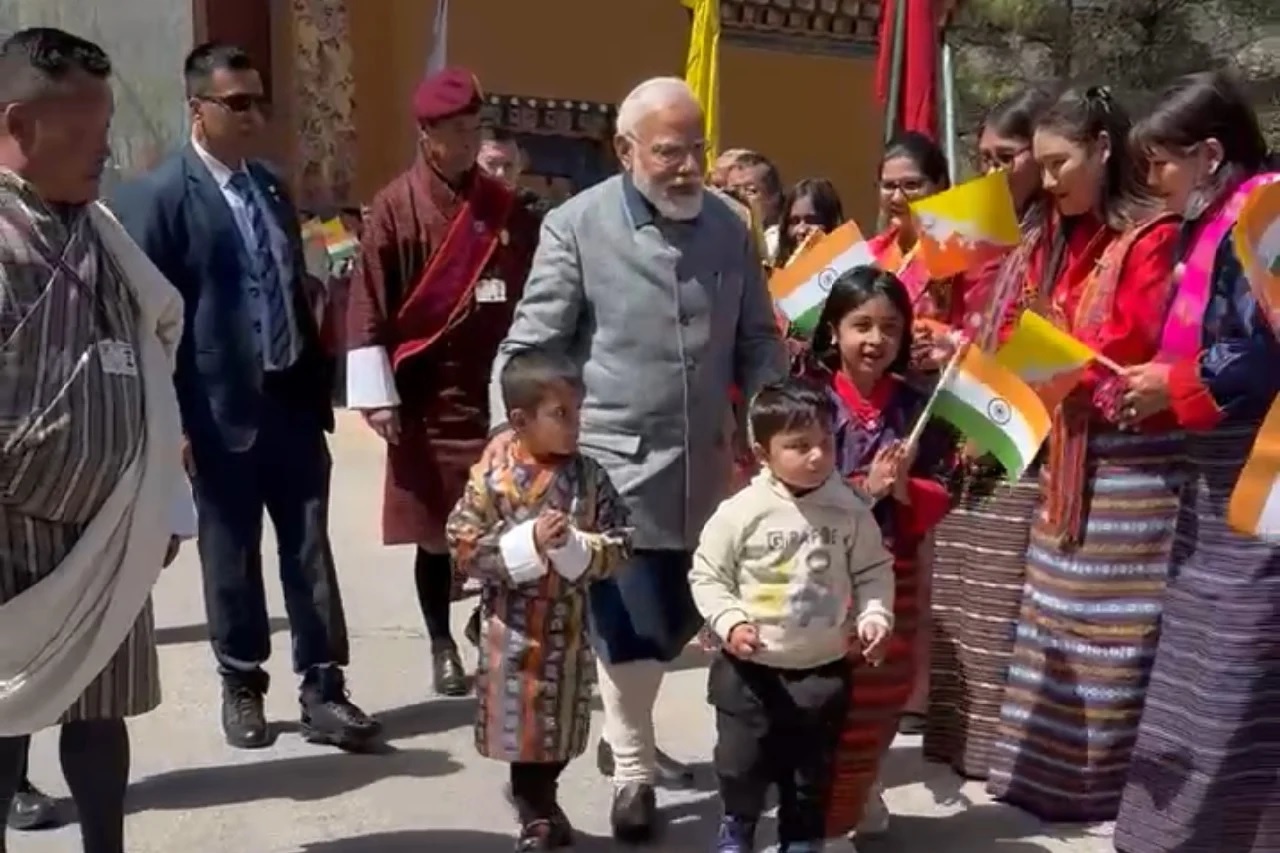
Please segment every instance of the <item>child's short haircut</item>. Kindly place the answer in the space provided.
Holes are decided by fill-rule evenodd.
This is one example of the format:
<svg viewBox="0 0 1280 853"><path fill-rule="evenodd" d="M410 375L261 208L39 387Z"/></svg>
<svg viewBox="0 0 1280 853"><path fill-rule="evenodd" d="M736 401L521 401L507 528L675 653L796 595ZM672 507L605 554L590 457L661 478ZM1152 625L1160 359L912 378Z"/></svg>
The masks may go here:
<svg viewBox="0 0 1280 853"><path fill-rule="evenodd" d="M582 386L581 372L571 359L560 353L539 349L526 349L513 354L505 363L500 374L500 388L504 404L508 411L515 410L529 411L535 409L545 396L550 385L556 382L564 382L580 390Z"/></svg>
<svg viewBox="0 0 1280 853"><path fill-rule="evenodd" d="M751 400L748 416L753 442L767 447L772 438L781 433L817 425L828 431L833 431L836 415L836 408L824 387L804 379L790 378L764 386Z"/></svg>

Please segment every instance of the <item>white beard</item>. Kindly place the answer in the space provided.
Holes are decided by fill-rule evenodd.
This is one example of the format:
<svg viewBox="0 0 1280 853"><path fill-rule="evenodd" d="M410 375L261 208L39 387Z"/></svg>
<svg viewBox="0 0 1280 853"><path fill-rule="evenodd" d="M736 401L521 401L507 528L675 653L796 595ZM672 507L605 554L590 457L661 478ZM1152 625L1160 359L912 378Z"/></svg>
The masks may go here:
<svg viewBox="0 0 1280 853"><path fill-rule="evenodd" d="M657 210L665 218L676 221L687 221L695 218L701 213L704 197L703 189L699 186L696 193L688 196L673 197L662 192L655 187L651 179L637 169L633 169L631 173L632 180L637 189Z"/></svg>

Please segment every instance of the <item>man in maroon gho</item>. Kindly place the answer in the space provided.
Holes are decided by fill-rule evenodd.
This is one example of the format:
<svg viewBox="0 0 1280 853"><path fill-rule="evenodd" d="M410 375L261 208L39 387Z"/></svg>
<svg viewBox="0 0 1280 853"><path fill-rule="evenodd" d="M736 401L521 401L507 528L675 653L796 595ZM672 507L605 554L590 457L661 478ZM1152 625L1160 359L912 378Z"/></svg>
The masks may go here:
<svg viewBox="0 0 1280 853"><path fill-rule="evenodd" d="M469 689L448 621L454 578L444 534L445 523L486 443L489 424L487 392L491 364L520 297L537 237L537 224L509 187L476 169L483 96L475 75L463 68L448 68L426 78L416 90L413 106L419 130L417 155L411 167L376 194L364 227L347 309L347 401L388 444L383 513L384 544L416 544L415 573L417 591L431 641L435 691L443 695L462 696Z"/></svg>

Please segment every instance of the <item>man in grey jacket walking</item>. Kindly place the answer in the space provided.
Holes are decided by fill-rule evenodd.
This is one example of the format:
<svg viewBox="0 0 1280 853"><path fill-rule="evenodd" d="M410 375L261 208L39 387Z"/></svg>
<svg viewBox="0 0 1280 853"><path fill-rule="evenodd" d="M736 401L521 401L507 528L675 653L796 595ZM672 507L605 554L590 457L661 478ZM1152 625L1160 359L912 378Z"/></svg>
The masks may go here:
<svg viewBox="0 0 1280 853"><path fill-rule="evenodd" d="M633 842L650 841L656 828L654 706L666 664L676 658L701 625L689 591L686 573L703 524L724 494L731 459L729 387L736 384L748 395L786 373L785 353L752 237L738 215L702 186L705 150L702 112L691 90L680 79L659 77L640 84L620 105L615 146L625 172L585 191L547 215L525 291L493 369L491 404L495 425L494 448L504 441L505 416L496 382L507 356L535 346L565 351L581 365L585 383L581 447L605 467L627 503L635 530L636 557L615 579L595 584L589 596L605 717L604 738L613 751L615 792L611 818L616 838Z"/></svg>

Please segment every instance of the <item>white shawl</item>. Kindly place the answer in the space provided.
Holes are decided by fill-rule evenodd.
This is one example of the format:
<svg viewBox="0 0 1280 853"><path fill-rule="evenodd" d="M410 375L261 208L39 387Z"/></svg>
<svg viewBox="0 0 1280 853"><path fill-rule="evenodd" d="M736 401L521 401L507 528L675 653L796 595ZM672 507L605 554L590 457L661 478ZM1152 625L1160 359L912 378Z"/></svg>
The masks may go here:
<svg viewBox="0 0 1280 853"><path fill-rule="evenodd" d="M114 256L140 307L137 362L144 387L146 436L141 450L75 546L54 572L0 608L0 736L28 734L53 725L109 663L133 627L157 579L170 536L175 484L181 482L179 441L181 429L172 375L173 359L182 329L182 299L109 211L99 202L89 212L105 248Z"/></svg>

